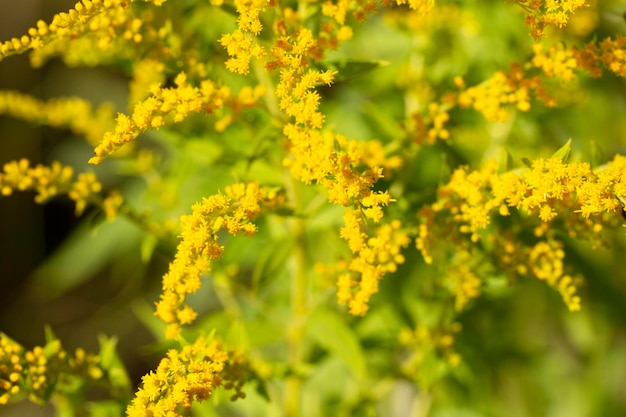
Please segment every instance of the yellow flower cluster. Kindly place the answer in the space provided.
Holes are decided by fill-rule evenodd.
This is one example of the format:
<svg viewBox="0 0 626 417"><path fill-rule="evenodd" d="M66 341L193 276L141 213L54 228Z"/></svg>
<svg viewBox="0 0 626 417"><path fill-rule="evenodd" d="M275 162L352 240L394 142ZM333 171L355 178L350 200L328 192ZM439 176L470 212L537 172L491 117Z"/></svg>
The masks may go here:
<svg viewBox="0 0 626 417"><path fill-rule="evenodd" d="M221 256L223 248L219 243L218 234L222 229L233 235L243 232L250 236L256 233L256 226L251 222L261 211L262 207L273 207L281 203L282 197L275 189L260 186L254 183L240 183L227 187L224 194L219 193L203 200L192 207L192 213L181 217L181 238L174 261L170 264L168 272L163 276L162 287L163 291L156 305L156 315L167 324L166 337L175 338L179 335L182 325L191 324L198 314L189 306L185 304L188 295L197 291L201 286L200 276L210 270L211 261Z"/></svg>
<svg viewBox="0 0 626 417"><path fill-rule="evenodd" d="M559 77L566 81L572 80L575 76L574 71L577 67L577 61L575 57L573 49L566 49L562 43L550 46L546 52L544 52L544 45L540 43L533 44L534 55L531 61L533 66L539 68L549 77Z"/></svg>
<svg viewBox="0 0 626 417"><path fill-rule="evenodd" d="M614 39L608 37L599 42L590 42L581 48L571 48L573 54L576 59L576 67L589 73L596 78L602 75L602 67L615 74L621 77L626 77L626 37L622 36L618 36Z"/></svg>
<svg viewBox="0 0 626 417"><path fill-rule="evenodd" d="M39 345L28 351L24 351L23 347L9 338L4 334L0 332L0 405L9 403L11 397L21 393L27 393L31 401L43 405L54 389L56 384L62 383L67 376L81 376L90 380L98 380L104 375L103 371L99 365L99 359L97 355L87 354L83 349L77 349L74 356L69 355L62 347L58 340L47 344L44 348Z"/></svg>
<svg viewBox="0 0 626 417"><path fill-rule="evenodd" d="M116 119L116 126L114 131L110 131L105 134L100 143L94 150L95 156L90 159L89 163L98 164L125 144L132 141L143 132L150 128L159 128L165 124L167 115L171 115L174 122L181 122L191 113L196 113L202 110L209 112L222 107L230 93L228 87L218 87L209 80L202 81L200 87L195 87L188 84L186 75L181 73L174 79L176 87L168 88L163 88L156 84L151 87L151 96L135 105L132 116L119 113Z"/></svg>
<svg viewBox="0 0 626 417"><path fill-rule="evenodd" d="M495 161L489 161L479 170L470 172L465 168L457 169L452 175L450 182L439 190L439 200L421 211L422 220L415 243L427 263L433 262L432 250L447 244L457 244L463 246L463 236L469 236L472 243L481 240L494 215L511 216L511 208L536 216L544 225L550 223L559 215L565 223L567 232L573 237L580 237L595 243L603 241L599 235L609 218L622 210L621 200L626 196L626 158L617 156L614 160L601 169L594 172L587 163L563 163L560 158L538 159L532 163L532 167L521 172L508 172L497 175ZM514 273L521 275L531 273L558 290L571 310L579 309L580 299L574 295L575 287L572 278L563 271L562 264L563 252L551 233L545 234L546 226L535 229L536 238L546 235L546 241L537 243L531 248L516 248L505 241L493 244L493 233L485 235L494 247L506 248L498 259L504 264L528 265L524 268L516 267ZM446 235L446 242L441 241Z"/></svg>
<svg viewBox="0 0 626 417"><path fill-rule="evenodd" d="M22 379L22 373L24 368L21 362L22 348L19 344L11 340L4 334L0 332L0 405L7 404L11 396L20 393L20 382Z"/></svg>
<svg viewBox="0 0 626 417"><path fill-rule="evenodd" d="M102 186L93 173L81 173L75 181L73 181L73 167L65 166L56 161L49 167L40 164L32 168L27 158L19 161L12 161L4 165L3 171L0 175L0 195L5 196L11 195L15 190L20 191L34 190L36 192L35 201L42 204L59 195L67 194L69 198L75 202L77 215L81 215L88 204L95 204L104 206L106 215L109 220L113 220L124 201L119 194L113 193L103 201L101 197Z"/></svg>
<svg viewBox="0 0 626 417"><path fill-rule="evenodd" d="M154 12L154 8L140 7L122 7L118 6L104 10L83 22L79 22L72 26L70 36L49 38L43 46L32 51L30 58L32 66L39 67L53 57L61 57L65 64L72 67L106 65L114 61L135 61L152 59L164 61L181 58L180 36L174 33L172 24L173 16L164 17Z"/></svg>
<svg viewBox="0 0 626 417"><path fill-rule="evenodd" d="M260 12L270 4L267 0L235 0L235 5L238 15L237 23L239 27L232 33L223 35L219 41L222 46L226 48L227 54L231 57L225 64L227 69L238 74L247 74L249 71L250 61L253 57L258 59L263 57L266 51L256 40L262 29L262 25L259 18Z"/></svg>
<svg viewBox="0 0 626 417"><path fill-rule="evenodd" d="M337 297L340 304L347 305L350 313L354 315L363 315L367 312L370 298L377 292L380 279L386 274L396 272L398 264L404 263L405 259L400 251L409 245L410 241L407 231L402 230L401 222L397 220L392 221L391 224L384 224L376 228L370 238L365 232L361 212L356 210L349 210L344 213L344 224L340 232L341 237L347 241L354 256L345 266L346 272L340 273L337 282Z"/></svg>
<svg viewBox="0 0 626 417"><path fill-rule="evenodd" d="M544 280L553 288L557 289L570 311L576 311L580 310L580 297L576 295L576 286L572 277L564 273L564 268L563 261L565 254L562 248L562 242L552 239L545 241L540 241L529 250L528 263L532 273L539 279Z"/></svg>
<svg viewBox="0 0 626 417"><path fill-rule="evenodd" d="M383 275L396 269L396 265L404 260L399 249L408 245L408 237L397 222L379 227L370 238L364 233L366 218L376 222L380 221L383 215L382 208L392 201L387 192L373 192L371 188L377 180L383 176L384 169L396 168L400 163L400 158L387 158L379 142L375 141L363 143L348 139L343 135L321 131L325 117L319 110L320 95L314 90L318 83L330 85L333 80L333 71L312 70L308 61L321 59L324 49L335 47L337 41L351 36L351 32L342 27L347 11L354 11L356 17L370 9L367 3L357 6L342 2L335 4L328 2L323 7L324 14L333 18L332 23L324 24L317 39L309 29L301 28L294 33L290 33L290 19L295 19L289 9L285 9L283 19L275 25L275 30L281 35L270 49L266 70L280 70L280 78L275 90L279 108L287 115L290 121L283 128L289 154L284 160L284 165L289 168L292 176L306 183L317 182L327 188L329 201L346 207L355 205L359 210L351 210L345 213L346 224L340 232L341 237L347 241L355 257L347 267L348 271L340 276L338 284L339 303L347 304L352 314L364 314L371 295L377 291L378 281ZM228 49L238 32L223 38L222 42ZM233 49L227 53L233 57L239 53ZM230 70L241 73L241 68L233 68L227 64Z"/></svg>
<svg viewBox="0 0 626 417"><path fill-rule="evenodd" d="M588 7L586 0L511 0L520 6L526 11L527 15L525 21L526 25L530 28L532 36L537 39L542 37L545 29L550 26L554 26L560 28L566 26L571 15L581 8Z"/></svg>
<svg viewBox="0 0 626 417"><path fill-rule="evenodd" d="M433 102L428 106L428 114L423 115L418 111L412 112L406 123L406 129L416 142L431 144L438 140L449 139L450 133L444 126L449 117L447 111L456 106L463 108L472 108L481 113L488 121L503 122L509 119L513 108L519 111L528 111L531 107L530 98L534 97L551 107L556 105L556 101L550 95L544 85L541 75L532 75L532 69L539 69L544 76L551 78L559 78L564 81L572 81L577 75L577 71L584 71L595 77L600 77L603 67L621 77L626 76L626 37L618 37L614 39L607 38L599 42L592 41L581 47L567 47L562 42L547 47L541 43L533 44L533 56L527 65L513 64L509 72L500 71L481 83L468 88L461 77L456 77L454 81L459 93L448 93L443 96L441 103Z"/></svg>
<svg viewBox="0 0 626 417"><path fill-rule="evenodd" d="M95 146L100 140L105 132L113 126L113 110L111 106L104 104L94 110L90 102L79 98L59 98L42 101L29 95L14 91L0 91L0 114L22 119L34 123L60 128L66 127L76 134L85 137L89 143Z"/></svg>
<svg viewBox="0 0 626 417"><path fill-rule="evenodd" d="M441 358L450 367L454 367L461 362L461 357L454 349L454 336L460 331L462 327L460 323L452 323L451 325L444 327L432 329L425 325L421 324L414 329L404 328L399 335L399 343L410 350L410 354L403 360L402 367L402 371L408 376L420 380L423 384L428 384L428 373L421 374L421 365L428 361L437 358Z"/></svg>
<svg viewBox="0 0 626 417"><path fill-rule="evenodd" d="M463 81L457 77L456 84L462 89L458 94L457 104L463 108L471 107L484 115L487 120L503 122L510 117L509 105L521 111L528 111L530 107L530 91L537 91L540 84L539 77L525 78L523 71L519 65L513 65L509 73L502 71L497 72L491 77L480 84L465 89Z"/></svg>
<svg viewBox="0 0 626 417"><path fill-rule="evenodd" d="M88 29L89 27L86 23L94 17L109 10L121 8L128 8L128 3L138 0L83 0L76 3L74 7L67 12L59 13L54 16L51 23L48 24L42 20L38 21L35 27L29 29L28 34L18 38L13 38L0 44L0 61L8 56L22 53L31 49L39 49L51 41L61 38L68 38ZM159 5L165 2L165 0L144 0Z"/></svg>
<svg viewBox="0 0 626 417"><path fill-rule="evenodd" d="M151 372L142 378L142 386L127 409L127 417L176 416L183 415L185 409L190 409L194 401L201 401L207 399L216 388L227 385L236 389L235 398L245 396L241 391L242 381L232 380L232 374L229 370L229 354L224 351L220 342L216 340L211 341L204 337L200 337L192 344L185 345L181 350L169 350L166 357L161 360L155 372Z"/></svg>
<svg viewBox="0 0 626 417"><path fill-rule="evenodd" d="M415 142L419 144L427 143L432 145L438 140L447 140L450 136L450 132L446 129L445 124L449 119L449 115L444 106L432 101L428 107L428 114L423 117L419 111L412 112L409 120L406 126L407 130L411 132L412 137Z"/></svg>

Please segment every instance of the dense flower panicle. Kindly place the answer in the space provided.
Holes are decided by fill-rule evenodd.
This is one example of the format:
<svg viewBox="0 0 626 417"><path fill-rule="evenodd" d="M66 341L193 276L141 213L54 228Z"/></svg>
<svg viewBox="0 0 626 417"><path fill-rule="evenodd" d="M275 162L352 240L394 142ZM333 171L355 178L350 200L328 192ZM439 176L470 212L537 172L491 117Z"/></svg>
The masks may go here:
<svg viewBox="0 0 626 417"><path fill-rule="evenodd" d="M35 27L29 29L28 34L18 38L13 38L0 44L0 60L8 56L18 54L33 49L40 49L48 43L61 38L69 38L89 29L88 23L93 17L111 10L128 8L128 4L136 0L83 0L76 3L74 7L67 12L58 13L53 17L52 22L48 24L42 20L38 21ZM167 0L141 0L160 5Z"/></svg>
<svg viewBox="0 0 626 417"><path fill-rule="evenodd" d="M68 128L74 133L85 137L89 143L95 146L100 140L105 132L113 126L113 110L110 105L104 104L94 110L92 105L89 101L78 98L57 98L43 101L29 95L14 91L0 91L0 114L6 115L43 125L60 128Z"/></svg>
<svg viewBox="0 0 626 417"><path fill-rule="evenodd" d="M107 219L113 221L123 203L123 198L118 193L114 192L102 201L102 186L93 173L80 173L75 181L73 181L73 167L65 166L56 161L49 166L39 165L32 167L26 158L19 161L13 161L4 165L3 171L0 175L0 195L5 196L11 195L15 191L23 191L32 190L36 192L35 201L42 204L59 195L67 195L76 205L75 211L77 215L81 215L88 204L95 204L104 206Z"/></svg>
<svg viewBox="0 0 626 417"><path fill-rule="evenodd" d="M155 8L130 6L112 8L98 14L81 24L74 25L69 36L51 38L42 47L32 51L30 55L31 66L40 67L52 58L60 57L69 67L106 65L115 62L125 61L129 62L150 59L159 60L164 62L182 58L180 34L175 33L172 22L176 17L153 12Z"/></svg>
<svg viewBox="0 0 626 417"><path fill-rule="evenodd" d="M449 114L443 105L434 102L429 104L428 109L428 114L424 116L418 111L413 111L406 125L407 130L410 131L414 141L419 144L427 143L432 145L438 140L447 140L450 136L450 132L445 128L445 124L449 119Z"/></svg>
<svg viewBox="0 0 626 417"><path fill-rule="evenodd" d="M545 241L540 241L530 249L528 259L528 264L533 275L539 279L546 281L548 285L558 290L567 306L572 311L580 310L580 297L576 295L576 288L573 278L569 275L565 274L563 261L565 254L562 242L551 239Z"/></svg>
<svg viewBox="0 0 626 417"><path fill-rule="evenodd" d="M106 133L94 151L96 155L88 161L93 164L100 164L105 158L116 151L125 144L132 141L143 132L150 128L159 128L168 122L166 117L171 116L173 122L182 122L189 114L199 112L203 110L210 112L222 107L230 93L228 87L219 87L209 80L203 81L199 87L194 87L188 84L185 73L180 73L175 80L176 87L170 88L163 88L154 84L151 89L151 96L135 105L131 117L121 113L117 117L115 130Z"/></svg>
<svg viewBox="0 0 626 417"><path fill-rule="evenodd" d="M384 274L395 271L396 265L404 261L399 249L409 244L405 231L400 230L400 222L380 226L371 237L364 236L365 217L377 223L383 216L383 207L393 201L387 192L377 193L371 190L376 181L382 177L385 169L397 168L401 162L400 158L386 156L378 141L360 143L329 131L322 131L324 117L319 110L320 95L314 90L318 83L330 85L334 77L334 71L311 70L308 62L320 59L324 47L333 46L326 41L341 31L341 27L329 25L317 40L309 29L301 28L290 36L285 25L280 28L284 33L270 50L270 60L266 65L266 69L280 71L280 78L275 90L279 108L287 115L290 121L283 128L289 154L282 163L290 170L292 176L306 183L319 183L328 191L329 201L346 207L356 205L359 211L348 210L344 217L346 224L340 232L340 236L347 241L354 255L345 272L338 274L337 292L340 303L347 304L351 313L360 315L367 312L369 298L378 290L378 282ZM325 14L333 16L338 25L342 24L348 7L345 3L331 4L327 2Z"/></svg>
<svg viewBox="0 0 626 417"><path fill-rule="evenodd" d="M241 390L246 375L245 370L248 365L244 357L236 352L226 352L219 340L210 340L205 337L201 336L192 344L185 345L179 350L170 349L167 353L167 357L163 358L155 371L149 373L142 378L142 385L126 411L128 417L175 416L183 415L183 410L190 409L194 401L203 401L210 397L215 389L221 387L228 389L236 389L232 399L244 398L245 394Z"/></svg>
<svg viewBox="0 0 626 417"><path fill-rule="evenodd" d="M567 25L569 18L578 10L589 6L586 0L510 0L523 8L527 14L525 22L531 31L531 35L537 39L542 37L546 28L550 26L561 28Z"/></svg>
<svg viewBox="0 0 626 417"><path fill-rule="evenodd" d="M192 213L181 217L181 238L174 261L170 263L169 270L163 277L162 285L163 291L156 305L156 315L167 324L166 336L170 338L178 337L182 325L191 324L198 314L189 306L184 303L188 295L197 291L201 286L200 276L210 271L211 261L221 257L223 247L219 244L218 235L222 229L234 235L240 232L250 235L256 234L256 226L251 222L261 211L262 207L274 207L282 201L282 195L272 188L262 187L257 183L241 183L227 187L224 194L220 193L204 199L192 207Z"/></svg>
<svg viewBox="0 0 626 417"><path fill-rule="evenodd" d="M427 263L433 262L433 252L442 245L453 244L464 245L462 235L469 235L472 242L482 240L483 232L490 224L494 215L509 216L512 208L536 216L545 226L559 217L567 224L566 230L571 236L586 239L595 244L601 241L600 233L607 218L622 210L620 200L626 191L626 158L618 156L601 170L592 171L588 163L563 163L560 158L538 159L532 163L532 167L519 173L510 172L497 174L495 161L488 162L479 170L470 172L465 168L458 169L453 173L449 183L440 189L438 201L421 210L422 219L415 244ZM561 243L554 239L551 233L546 233L544 226L535 230L536 237L545 239L531 247L515 248L504 241L492 245L505 249L499 258L503 268L517 275L531 274L545 281L560 292L570 310L579 310L580 300L575 294L575 280L565 272L562 260L565 254L560 247ZM448 237L444 243L441 239L444 235Z"/></svg>
<svg viewBox="0 0 626 417"><path fill-rule="evenodd" d="M530 108L530 92L539 90L540 82L538 77L525 78L522 70L519 65L514 65L509 72L500 71L496 73L490 78L478 85L465 89L463 89L459 92L457 101L459 106L463 108L471 107L484 115L487 120L492 121L498 121L502 122L508 119L510 115L509 106L513 106L518 110L527 112Z"/></svg>
<svg viewBox="0 0 626 417"><path fill-rule="evenodd" d="M341 262L338 269L337 296L339 304L347 305L350 313L354 315L364 315L369 307L369 300L378 290L378 283L385 274L396 272L398 264L404 263L405 259L400 251L409 245L410 240L407 232L402 229L401 221L395 220L388 224L383 224L375 229L370 238L364 231L365 225L360 212L355 210L349 210L344 213L344 224L340 232L341 237L348 242L354 257L346 263Z"/></svg>
<svg viewBox="0 0 626 417"><path fill-rule="evenodd" d="M225 34L220 38L219 42L226 49L227 53L230 57L225 64L227 69L238 74L246 74L249 72L250 62L253 57L259 59L265 56L266 52L265 48L258 43L256 39L262 30L262 26L259 16L262 10L268 6L270 2L267 0L235 0L234 2L238 15L237 23L239 27L231 33Z"/></svg>
<svg viewBox="0 0 626 417"><path fill-rule="evenodd" d="M21 358L23 349L19 344L10 339L2 333L0 333L0 405L7 404L11 396L20 393L20 383L23 378L22 374L24 369Z"/></svg>
<svg viewBox="0 0 626 417"><path fill-rule="evenodd" d="M77 349L73 356L65 351L58 340L50 343L44 347L37 346L27 351L20 345L9 338L4 334L0 332L0 405L7 404L12 396L22 393L27 393L30 401L43 405L57 384L63 384L68 377L80 376L88 380L96 381L105 375L99 364L100 358L96 355L86 353L83 349Z"/></svg>
<svg viewBox="0 0 626 417"><path fill-rule="evenodd" d="M606 38L601 41L591 41L581 47L567 47L563 42L547 46L543 43L533 44L533 56L526 65L514 64L508 72L499 71L483 82L468 88L461 77L456 77L454 81L459 91L455 93L447 93L437 102L429 103L427 115L419 111L413 111L405 124L406 130L417 143L432 144L438 140L447 140L451 135L445 124L449 118L448 111L454 107L471 108L481 113L490 122L503 122L509 119L514 110L525 112L531 110L531 101L534 97L551 108L557 104L545 84L545 78L557 78L567 82L576 79L579 73L585 72L594 77L600 77L604 69L622 77L626 76L626 38L619 36L614 39ZM542 72L538 76L537 69Z"/></svg>

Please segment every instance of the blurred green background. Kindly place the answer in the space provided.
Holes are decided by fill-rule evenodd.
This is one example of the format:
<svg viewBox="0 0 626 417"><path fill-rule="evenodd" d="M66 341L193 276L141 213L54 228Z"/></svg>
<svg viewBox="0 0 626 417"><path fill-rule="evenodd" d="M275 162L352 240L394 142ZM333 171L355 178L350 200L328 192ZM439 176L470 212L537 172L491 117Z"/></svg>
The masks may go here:
<svg viewBox="0 0 626 417"><path fill-rule="evenodd" d="M617 417L626 416L626 237L623 229L609 233L610 250L591 251L589 246L569 241L567 261L585 275L582 312L569 313L556 293L542 282L527 280L517 283L510 294L482 297L458 319L464 325L455 346L465 362L433 390L431 417L473 417L482 416ZM170 259L158 251L148 264L141 262L142 232L123 219L91 228L92 211L77 220L70 201L60 198L42 207L34 203L32 193L16 193L9 198L0 198L0 330L29 348L44 343L44 325L50 325L68 350L80 347L96 352L98 333L118 336L120 353L136 383L159 359L147 347L154 340L137 318L137 311L145 311L159 295L161 277ZM352 137L367 138L388 134L375 116L384 108L393 123L404 116L408 88L416 89L421 104L448 89L454 76L463 75L470 85L481 81L498 69L505 69L531 46L521 14L509 11L513 5L498 1L440 2L468 9L469 15L454 15L456 27L445 21L422 35L414 35L379 18L371 18L335 56L366 60L386 60L392 64L355 80L347 80L324 92L327 103L322 104L328 123ZM520 114L509 124L489 125L478 115L454 111L450 124L459 161L475 167L486 157L500 155L505 147L516 159L549 156L569 138L573 138L574 159L590 160L596 143L608 161L616 153L626 153L626 82L609 74L600 80L584 79L579 82L584 94L556 86L566 104L556 109L537 108L530 114ZM27 54L4 59L0 64L0 88L19 90L42 98L77 95L95 103L113 102L120 111L126 110L127 78L118 72L101 69L69 69L55 59L39 70L29 68ZM29 125L22 121L0 116L0 164L25 157L35 164L59 160L83 172L93 149L70 132ZM21 35L40 18L49 21L54 13L70 8L74 2L25 0L11 3L4 0L0 21L0 40ZM418 287L422 274L435 276L437 271L424 266L413 247L408 250L407 280L384 280L377 303L394 303L399 294L409 294ZM404 191L419 194L437 182L440 169L436 150L419 151ZM622 18L626 3L610 1L594 3L596 34L626 33L626 24ZM94 169L105 186L131 190L140 184L105 165ZM0 415L50 415L52 409L23 404L0 409ZM592 38L592 33L569 33L563 38L578 41ZM403 84L397 82L407 70L413 75ZM402 411L388 411L383 415L402 416ZM418 295L404 297L419 304Z"/></svg>

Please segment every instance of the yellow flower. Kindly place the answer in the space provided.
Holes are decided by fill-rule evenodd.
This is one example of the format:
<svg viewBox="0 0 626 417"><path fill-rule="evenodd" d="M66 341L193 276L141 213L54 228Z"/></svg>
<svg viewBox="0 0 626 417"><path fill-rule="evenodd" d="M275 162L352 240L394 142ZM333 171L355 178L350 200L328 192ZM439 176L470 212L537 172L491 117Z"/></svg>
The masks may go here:
<svg viewBox="0 0 626 417"><path fill-rule="evenodd" d="M270 188L254 183L240 183L227 187L224 194L220 193L204 199L200 202L193 205L191 214L180 216L181 240L177 247L175 258L170 264L168 272L163 276L162 285L163 291L157 304L155 314L167 324L166 337L176 339L181 329L181 325L189 324L195 320L196 312L185 303L188 295L196 292L201 286L200 276L210 271L211 262L222 255L223 249L218 240L218 234L222 229L234 235L240 232L250 235L256 234L256 226L250 222L261 213L262 207L273 207L281 203L282 196Z"/></svg>
<svg viewBox="0 0 626 417"><path fill-rule="evenodd" d="M195 113L205 110L211 111L222 107L225 99L229 96L229 90L224 87L218 88L215 84L208 80L203 81L199 87L194 87L188 84L185 73L179 73L175 79L176 88L162 88L157 85L151 87L152 96L138 103L134 107L133 113L130 117L119 112L115 129L106 133L98 146L94 149L95 156L90 159L89 163L100 164L103 160L125 144L132 141L143 132L152 127L159 127L164 124L164 117L171 115L173 122L179 122L183 120L191 113Z"/></svg>

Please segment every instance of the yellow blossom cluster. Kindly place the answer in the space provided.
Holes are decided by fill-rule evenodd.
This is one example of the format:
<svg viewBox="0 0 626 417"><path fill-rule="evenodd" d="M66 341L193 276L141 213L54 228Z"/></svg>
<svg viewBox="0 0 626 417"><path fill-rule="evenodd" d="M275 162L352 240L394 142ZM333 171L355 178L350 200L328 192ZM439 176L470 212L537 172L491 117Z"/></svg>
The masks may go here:
<svg viewBox="0 0 626 417"><path fill-rule="evenodd" d="M573 278L569 275L565 274L564 269L563 261L565 254L562 248L562 242L552 239L545 241L541 241L536 244L529 250L528 259L528 264L530 269L534 276L541 280L545 280L549 286L558 290L570 311L576 311L580 310L580 297L576 295L576 286Z"/></svg>
<svg viewBox="0 0 626 417"><path fill-rule="evenodd" d="M410 352L403 361L401 365L402 371L411 378L417 379L426 384L428 383L428 375L420 375L420 370L424 362L428 360L432 360L436 357L441 359L450 367L454 367L461 362L461 357L454 349L455 334L461 331L462 327L460 323L452 323L451 325L445 326L440 326L434 329L424 324L420 324L414 329L404 328L399 335L399 340L400 344L406 347Z"/></svg>
<svg viewBox="0 0 626 417"><path fill-rule="evenodd" d="M5 196L11 195L15 191L23 191L32 190L36 191L35 202L42 204L59 195L66 195L75 202L77 215L81 215L88 204L96 204L105 207L106 218L110 220L114 219L123 203L123 200L119 194L114 192L103 200L101 196L102 186L93 173L80 173L74 182L73 178L74 174L72 167L63 165L56 161L49 166L39 165L32 167L27 159L22 159L18 161L12 161L4 165L3 170L0 174L0 195Z"/></svg>
<svg viewBox="0 0 626 417"><path fill-rule="evenodd" d="M179 350L172 349L167 352L167 356L161 360L156 370L142 377L142 384L131 404L126 409L128 417L173 416L183 415L183 410L190 409L194 401L201 401L207 399L217 387L226 386L237 389L236 397L243 397L241 390L242 381L232 379L233 374L229 369L229 354L224 351L220 341L214 340L201 336L192 344L185 345ZM244 376L235 374L235 378Z"/></svg>
<svg viewBox="0 0 626 417"><path fill-rule="evenodd" d="M50 25L42 20L37 21L36 27L28 29L28 35L24 35L19 38L13 38L0 44L0 61L8 56L18 54L33 49L38 50L50 42L59 39L65 39L78 36L79 33L89 30L88 22L94 17L111 10L122 9L128 8L130 3L138 0L81 0L75 4L75 6L67 12L58 13L53 18ZM165 0L143 0L159 5L165 2Z"/></svg>
<svg viewBox="0 0 626 417"><path fill-rule="evenodd" d="M165 62L184 58L180 35L176 33L173 24L177 17L155 13L153 8L130 6L128 7L113 7L93 16L85 22L74 25L69 36L51 38L41 47L32 51L30 58L32 66L39 67L52 58L61 57L65 64L72 67L106 65L116 61L123 61L129 64L149 59Z"/></svg>
<svg viewBox="0 0 626 417"><path fill-rule="evenodd" d="M338 286L339 302L348 305L352 314L364 314L371 295L377 291L378 282L384 274L394 271L397 264L404 261L399 249L409 244L405 231L401 231L399 222L381 226L370 239L364 234L366 218L378 223L383 215L382 208L392 201L387 192L374 192L370 189L382 175L385 168L390 169L399 166L400 158L387 158L378 142L360 143L329 131L322 131L324 116L319 110L320 94L314 89L318 83L330 85L333 80L334 71L310 69L309 60L320 60L324 49L335 46L334 40L352 36L342 26L346 14L351 6L346 3L333 4L329 2L324 5L324 14L331 16L337 25L330 24L323 26L317 39L309 29L301 28L294 33L288 31L290 26L287 17L278 26L281 35L270 49L268 61L265 66L267 70L280 72L280 78L275 90L278 106L289 118L283 129L287 142L288 155L283 162L290 170L292 176L306 183L317 182L327 188L329 201L346 207L356 205L359 209L347 211L345 216L346 224L339 234L346 240L355 256L344 274L339 277ZM222 44L228 48L237 32L222 39ZM355 11L357 18L360 12L368 10L369 6L365 3L362 8ZM227 62L227 66L231 71L241 73L239 69L230 67ZM228 52L230 56L236 55L234 50ZM287 9L286 17L291 15Z"/></svg>
<svg viewBox="0 0 626 417"><path fill-rule="evenodd" d="M550 46L545 53L543 43L537 43L532 46L534 54L531 62L533 66L539 68L549 77L559 77L566 81L572 80L575 76L574 71L577 67L577 61L574 55L574 50L565 48L564 44L560 43L555 45Z"/></svg>
<svg viewBox="0 0 626 417"><path fill-rule="evenodd" d="M136 104L130 117L122 113L117 114L115 129L106 133L94 151L96 155L88 161L93 164L100 164L105 158L116 151L125 144L130 142L149 128L158 128L167 123L166 117L171 115L173 122L181 122L191 113L196 113L203 110L210 112L222 107L230 93L228 87L219 87L209 80L202 81L200 87L195 87L188 84L185 73L179 73L174 80L176 87L168 88L161 87L157 84L152 85L150 97Z"/></svg>
<svg viewBox="0 0 626 417"><path fill-rule="evenodd" d="M251 222L261 211L262 207L273 207L280 203L282 195L272 188L262 187L257 183L240 183L227 187L224 194L219 193L204 199L192 207L192 213L181 217L181 238L174 261L170 263L168 272L163 276L162 285L163 291L156 305L156 315L167 324L166 337L175 338L179 335L182 325L189 324L195 320L197 314L190 306L185 304L188 295L197 291L201 286L200 276L210 271L211 261L221 257L223 248L219 243L218 234L222 229L233 235L243 232L250 236L256 233L256 226Z"/></svg>
<svg viewBox="0 0 626 417"><path fill-rule="evenodd" d="M524 21L531 31L531 35L537 39L542 37L546 28L550 26L561 28L567 25L569 19L577 10L588 7L587 0L510 0L520 6L528 13Z"/></svg>
<svg viewBox="0 0 626 417"><path fill-rule="evenodd" d="M238 27L233 33L225 34L221 37L219 41L222 46L226 48L227 53L231 58L225 62L226 68L234 73L243 74L247 74L249 71L250 62L252 58L262 58L266 53L265 48L259 44L256 38L260 33L263 27L260 21L259 15L262 10L270 4L267 0L235 0L234 2L238 15L237 23Z"/></svg>
<svg viewBox="0 0 626 417"><path fill-rule="evenodd" d="M21 358L23 349L19 344L11 340L4 334L0 332L0 405L7 404L11 396L20 393L20 382L23 378L22 373L24 369Z"/></svg>
<svg viewBox="0 0 626 417"><path fill-rule="evenodd" d="M412 112L406 127L411 133L413 140L419 144L427 143L432 145L438 140L447 140L450 136L450 132L446 129L445 124L449 119L449 115L444 106L432 101L428 107L428 113L425 117L418 111Z"/></svg>
<svg viewBox="0 0 626 417"><path fill-rule="evenodd" d="M472 171L462 168L455 170L448 184L439 189L439 197L436 202L423 208L416 244L428 264L433 261L433 250L439 250L447 244L465 246L463 236L469 236L471 242L479 242L484 236L493 247L503 248L498 258L506 269L518 275L531 274L543 280L559 291L570 309L575 310L579 308L580 300L575 294L574 280L566 274L562 266L563 251L551 233L546 234L545 227L537 227L534 234L538 239L545 235L545 241L541 240L529 248L516 247L505 240L493 242L493 233L483 234L492 221L493 215L510 216L513 208L520 212L533 215L544 225L551 223L559 216L566 225L565 230L570 236L584 238L595 244L601 241L600 233L609 220L622 210L621 200L626 192L626 158L619 156L601 169L593 171L587 163L564 163L560 158L536 159L528 170L497 174L495 161L488 161L480 170Z"/></svg>
<svg viewBox="0 0 626 417"><path fill-rule="evenodd" d="M539 42L533 46L534 55L531 61L532 66L541 69L543 73L549 77L557 77L569 82L576 77L576 71L585 71L595 78L602 75L603 68L621 77L626 76L626 37L619 36L614 39L608 37L599 42L591 41L580 47L567 47L562 43L546 47Z"/></svg>
<svg viewBox="0 0 626 417"><path fill-rule="evenodd" d="M526 78L521 66L513 65L510 72L498 71L492 77L477 85L465 89L463 81L458 78L455 82L462 90L458 93L457 104L463 108L471 107L484 115L488 121L506 121L510 115L509 105L521 111L528 111L530 107L530 93L539 91L540 81L538 77Z"/></svg>
<svg viewBox="0 0 626 417"><path fill-rule="evenodd" d="M367 312L370 298L377 292L380 279L386 274L396 272L398 264L404 263L405 259L400 251L409 245L410 239L407 232L402 229L401 221L395 220L388 224L383 224L375 229L370 237L365 233L360 211L354 210L349 210L344 213L344 225L341 229L340 236L347 241L354 256L347 264L341 263L337 283L337 297L340 304L347 305L350 313L354 315L363 315Z"/></svg>
<svg viewBox="0 0 626 417"><path fill-rule="evenodd" d="M67 127L74 133L85 137L89 143L95 146L100 140L102 136L113 124L113 110L110 105L104 104L94 110L92 105L89 101L78 98L58 98L42 101L32 96L15 91L0 91L0 114L7 115L34 123L60 128Z"/></svg>
<svg viewBox="0 0 626 417"><path fill-rule="evenodd" d="M509 119L512 109L525 112L530 110L533 97L550 107L555 106L556 102L544 84L542 77L559 78L564 81L570 81L576 78L578 72L586 72L596 78L602 74L603 68L621 77L626 76L626 37L619 36L614 39L606 38L601 41L591 41L581 47L567 47L563 42L547 46L542 43L533 44L533 56L525 66L515 62L508 72L499 71L485 81L468 88L461 77L456 77L454 81L459 91L455 93L447 93L441 99L441 103L433 102L429 104L427 114L423 115L418 111L412 112L404 127L417 143L432 144L438 140L447 140L451 135L445 124L449 118L448 111L454 107L471 108L481 113L488 121L503 122ZM539 69L542 75L531 74L533 69Z"/></svg>
<svg viewBox="0 0 626 417"><path fill-rule="evenodd" d="M63 383L65 378L69 376L81 376L90 380L99 380L104 374L103 370L99 367L99 356L86 353L83 349L77 349L74 355L68 354L62 347L58 340L48 343L45 347L37 346L26 352L23 347L8 337L4 333L0 333L0 405L9 403L11 397L21 393L27 393L30 400L39 404L45 404L46 400L51 394L57 384Z"/></svg>

